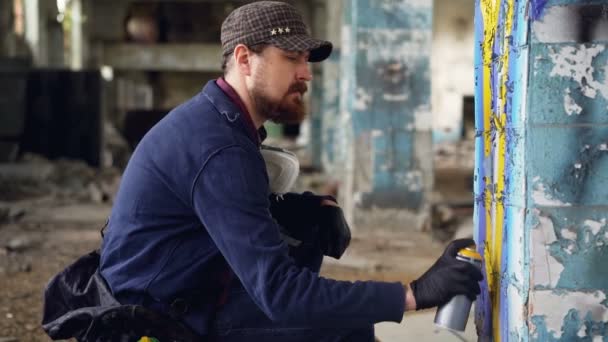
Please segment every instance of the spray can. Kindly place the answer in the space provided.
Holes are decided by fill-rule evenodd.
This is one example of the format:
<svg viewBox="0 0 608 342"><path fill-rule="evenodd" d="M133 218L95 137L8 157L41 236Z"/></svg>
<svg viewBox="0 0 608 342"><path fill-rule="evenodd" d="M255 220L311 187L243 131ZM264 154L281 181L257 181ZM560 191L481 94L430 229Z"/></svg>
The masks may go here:
<svg viewBox="0 0 608 342"><path fill-rule="evenodd" d="M472 302L466 295L458 295L453 297L450 301L438 308L434 321L437 326L457 331L464 331L468 320ZM476 250L476 246L473 245L460 250L456 257L457 260L470 263L481 269L481 255Z"/></svg>

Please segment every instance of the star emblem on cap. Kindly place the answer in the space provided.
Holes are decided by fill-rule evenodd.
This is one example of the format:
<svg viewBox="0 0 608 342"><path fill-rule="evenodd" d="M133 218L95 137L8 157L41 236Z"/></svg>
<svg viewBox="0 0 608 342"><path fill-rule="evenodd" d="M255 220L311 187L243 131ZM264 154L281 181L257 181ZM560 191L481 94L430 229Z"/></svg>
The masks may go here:
<svg viewBox="0 0 608 342"><path fill-rule="evenodd" d="M271 31L271 35L273 35L273 36L277 34L277 33L276 29L272 29Z"/></svg>
<svg viewBox="0 0 608 342"><path fill-rule="evenodd" d="M290 33L290 31L291 31L289 27L286 27L285 30L286 33Z"/></svg>
<svg viewBox="0 0 608 342"><path fill-rule="evenodd" d="M279 27L278 30L279 34L282 34L284 30L282 29L284 28Z"/></svg>

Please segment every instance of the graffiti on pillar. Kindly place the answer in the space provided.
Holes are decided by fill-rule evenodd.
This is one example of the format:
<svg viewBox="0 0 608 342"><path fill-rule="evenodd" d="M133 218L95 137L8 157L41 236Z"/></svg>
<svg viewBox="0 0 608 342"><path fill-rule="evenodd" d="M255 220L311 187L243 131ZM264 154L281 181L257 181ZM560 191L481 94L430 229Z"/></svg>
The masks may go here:
<svg viewBox="0 0 608 342"><path fill-rule="evenodd" d="M477 304L476 319L480 340L514 340L547 341L600 340L608 334L608 277L601 270L608 261L608 219L605 210L608 200L608 97L608 17L603 14L608 1L592 1L581 4L574 1L508 1L478 0L476 10L476 119L477 133L475 188L476 208L476 238L484 259L486 278L481 298Z"/></svg>
<svg viewBox="0 0 608 342"><path fill-rule="evenodd" d="M477 136L475 178L475 208L476 238L480 252L484 258L485 281L482 285L482 294L477 304L476 317L478 332L481 340L494 340L509 339L508 328L510 318L508 296L516 282L510 280L519 278L514 274L509 274L508 262L509 248L513 248L516 244L509 246L509 237L504 234L510 229L510 221L506 220L516 209L506 205L505 195L511 191L508 187L518 186L511 181L512 175L507 161L511 157L512 149L521 135L513 118L517 108L513 104L521 99L522 94L513 90L514 71L522 71L512 67L511 55L517 53L514 42L518 36L514 29L515 18L521 16L522 4L513 0L478 0L476 8L476 124Z"/></svg>
<svg viewBox="0 0 608 342"><path fill-rule="evenodd" d="M531 1L530 10L530 16L532 20L538 20L542 16L543 12L548 0L533 0Z"/></svg>

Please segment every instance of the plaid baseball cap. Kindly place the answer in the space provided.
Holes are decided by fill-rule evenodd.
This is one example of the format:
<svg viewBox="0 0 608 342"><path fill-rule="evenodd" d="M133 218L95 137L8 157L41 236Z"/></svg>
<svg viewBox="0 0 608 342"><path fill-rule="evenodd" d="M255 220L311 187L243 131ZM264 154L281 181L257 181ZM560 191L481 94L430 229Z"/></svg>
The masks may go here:
<svg viewBox="0 0 608 342"><path fill-rule="evenodd" d="M312 38L300 14L292 5L277 1L259 1L239 7L229 14L222 24L221 29L221 37L223 56L231 54L239 43L248 46L259 44L270 44L287 51L310 51L309 62L319 62L330 56L333 47L331 42Z"/></svg>

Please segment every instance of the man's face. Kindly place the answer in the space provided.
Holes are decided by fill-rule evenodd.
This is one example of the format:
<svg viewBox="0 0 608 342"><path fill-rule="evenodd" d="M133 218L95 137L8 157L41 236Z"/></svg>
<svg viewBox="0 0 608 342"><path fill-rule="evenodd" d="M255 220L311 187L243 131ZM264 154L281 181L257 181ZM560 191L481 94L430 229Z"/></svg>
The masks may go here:
<svg viewBox="0 0 608 342"><path fill-rule="evenodd" d="M252 73L248 88L252 100L258 114L277 123L297 123L302 121L306 114L303 96L307 89L307 83L312 78L308 62L308 52L293 52L285 51L273 46L268 46L263 52L252 57Z"/></svg>

